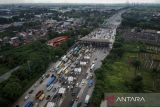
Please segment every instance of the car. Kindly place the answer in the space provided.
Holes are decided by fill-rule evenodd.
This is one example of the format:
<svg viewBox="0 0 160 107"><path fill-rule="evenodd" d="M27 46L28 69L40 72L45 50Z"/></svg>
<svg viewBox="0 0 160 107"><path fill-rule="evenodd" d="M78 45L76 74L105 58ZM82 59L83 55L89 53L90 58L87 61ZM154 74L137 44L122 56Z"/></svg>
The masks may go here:
<svg viewBox="0 0 160 107"><path fill-rule="evenodd" d="M76 96L75 101L78 101L79 99L79 97L77 97Z"/></svg>
<svg viewBox="0 0 160 107"><path fill-rule="evenodd" d="M77 88L79 85L79 83L77 83L76 86Z"/></svg>
<svg viewBox="0 0 160 107"><path fill-rule="evenodd" d="M68 90L70 87L71 86L67 86Z"/></svg>
<svg viewBox="0 0 160 107"><path fill-rule="evenodd" d="M46 98L46 100L49 100L51 96L49 94Z"/></svg>
<svg viewBox="0 0 160 107"><path fill-rule="evenodd" d="M74 96L77 94L74 92L72 92L71 95Z"/></svg>
<svg viewBox="0 0 160 107"><path fill-rule="evenodd" d="M27 93L32 94L34 90L31 90Z"/></svg>
<svg viewBox="0 0 160 107"><path fill-rule="evenodd" d="M57 98L58 96L58 94L55 94L53 97L53 99Z"/></svg>
<svg viewBox="0 0 160 107"><path fill-rule="evenodd" d="M71 107L72 106L74 102L73 98L70 102Z"/></svg>
<svg viewBox="0 0 160 107"><path fill-rule="evenodd" d="M42 84L43 80L40 80L39 83Z"/></svg>
<svg viewBox="0 0 160 107"><path fill-rule="evenodd" d="M55 87L52 92L55 92L57 89Z"/></svg>
<svg viewBox="0 0 160 107"><path fill-rule="evenodd" d="M70 88L72 91L74 87L73 86L72 84L70 87Z"/></svg>
<svg viewBox="0 0 160 107"><path fill-rule="evenodd" d="M92 64L96 63L94 62L96 61L92 61Z"/></svg>
<svg viewBox="0 0 160 107"><path fill-rule="evenodd" d="M28 95L24 97L24 101L25 100L29 99L29 95Z"/></svg>
<svg viewBox="0 0 160 107"><path fill-rule="evenodd" d="M48 78L50 75L51 74L46 74L46 78Z"/></svg>
<svg viewBox="0 0 160 107"><path fill-rule="evenodd" d="M39 107L39 103L35 103L33 107Z"/></svg>
<svg viewBox="0 0 160 107"><path fill-rule="evenodd" d="M44 80L45 79L45 75L42 75L41 79Z"/></svg>
<svg viewBox="0 0 160 107"><path fill-rule="evenodd" d="M90 78L89 74L86 78L88 80Z"/></svg>
<svg viewBox="0 0 160 107"><path fill-rule="evenodd" d="M55 70L55 68L51 68L50 71L50 72L54 72Z"/></svg>
<svg viewBox="0 0 160 107"><path fill-rule="evenodd" d="M93 78L93 74L91 74L90 76L91 80Z"/></svg>
<svg viewBox="0 0 160 107"><path fill-rule="evenodd" d="M82 81L81 85L82 83L82 87L85 83L85 81Z"/></svg>
<svg viewBox="0 0 160 107"><path fill-rule="evenodd" d="M39 84L35 83L34 87L37 87L38 85Z"/></svg>
<svg viewBox="0 0 160 107"><path fill-rule="evenodd" d="M52 74L51 77L54 77L54 74Z"/></svg>

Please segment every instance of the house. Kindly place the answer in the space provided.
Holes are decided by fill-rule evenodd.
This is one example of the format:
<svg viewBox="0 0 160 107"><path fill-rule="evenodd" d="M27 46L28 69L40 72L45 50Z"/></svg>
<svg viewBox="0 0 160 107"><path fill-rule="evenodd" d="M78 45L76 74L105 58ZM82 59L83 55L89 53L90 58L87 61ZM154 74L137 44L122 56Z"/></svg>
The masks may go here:
<svg viewBox="0 0 160 107"><path fill-rule="evenodd" d="M10 43L15 47L19 46L20 42L18 37L13 37L9 39L11 40Z"/></svg>

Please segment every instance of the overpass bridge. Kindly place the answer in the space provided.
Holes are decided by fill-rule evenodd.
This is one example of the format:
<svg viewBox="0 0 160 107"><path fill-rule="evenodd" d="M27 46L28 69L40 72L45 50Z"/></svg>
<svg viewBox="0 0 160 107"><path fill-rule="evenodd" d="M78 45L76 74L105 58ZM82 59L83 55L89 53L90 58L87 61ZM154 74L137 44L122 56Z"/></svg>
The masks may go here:
<svg viewBox="0 0 160 107"><path fill-rule="evenodd" d="M86 46L99 47L109 47L109 44L113 43L109 40L107 39L97 39L85 38L81 38L80 40L79 38L79 43Z"/></svg>

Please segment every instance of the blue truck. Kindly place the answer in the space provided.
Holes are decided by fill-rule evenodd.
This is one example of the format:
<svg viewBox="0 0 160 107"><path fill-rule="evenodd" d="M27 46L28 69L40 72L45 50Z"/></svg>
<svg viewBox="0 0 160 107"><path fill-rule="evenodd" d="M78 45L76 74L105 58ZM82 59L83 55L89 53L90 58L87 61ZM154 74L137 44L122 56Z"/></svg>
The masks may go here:
<svg viewBox="0 0 160 107"><path fill-rule="evenodd" d="M93 83L93 80L91 78L88 82L89 87L92 87Z"/></svg>
<svg viewBox="0 0 160 107"><path fill-rule="evenodd" d="M32 101L28 101L25 105L24 107L32 107L33 106L33 102Z"/></svg>
<svg viewBox="0 0 160 107"><path fill-rule="evenodd" d="M56 80L56 76L53 75L48 81L47 83L47 87L48 87Z"/></svg>

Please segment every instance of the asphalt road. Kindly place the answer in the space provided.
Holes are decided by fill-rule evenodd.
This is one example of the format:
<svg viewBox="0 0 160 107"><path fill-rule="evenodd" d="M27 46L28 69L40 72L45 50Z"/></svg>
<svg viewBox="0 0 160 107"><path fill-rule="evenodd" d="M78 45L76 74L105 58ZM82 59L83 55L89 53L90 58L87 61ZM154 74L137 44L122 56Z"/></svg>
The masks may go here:
<svg viewBox="0 0 160 107"><path fill-rule="evenodd" d="M121 21L121 14L125 11L123 11L119 13L114 15L107 20L106 26L111 26L112 30L111 39L112 37L112 44L111 42L110 47L102 48L95 48L95 49L92 53L91 62L93 62L94 60L95 64L94 70L95 70L101 67L102 63L102 60L108 55L111 50L113 46L113 44L115 40L116 30L119 25L120 25ZM90 87L86 86L80 99L79 102L82 102L82 103L81 107L84 107L84 104L86 95L90 95L91 97L94 87L88 88ZM73 107L77 107L77 104L78 102L75 102Z"/></svg>

